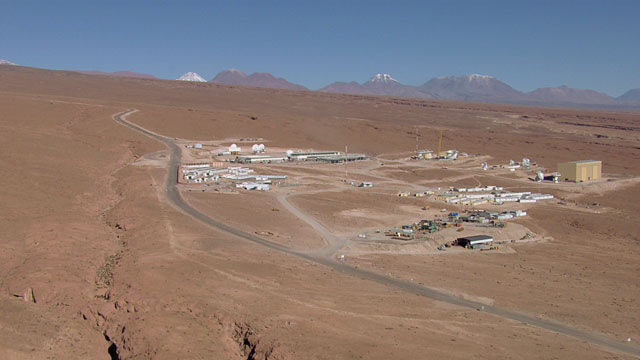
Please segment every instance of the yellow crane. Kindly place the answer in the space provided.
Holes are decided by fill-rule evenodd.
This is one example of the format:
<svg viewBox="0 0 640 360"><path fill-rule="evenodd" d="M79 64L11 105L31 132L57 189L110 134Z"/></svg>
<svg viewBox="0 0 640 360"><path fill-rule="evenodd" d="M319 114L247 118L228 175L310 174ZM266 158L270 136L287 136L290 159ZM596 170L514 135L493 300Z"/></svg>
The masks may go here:
<svg viewBox="0 0 640 360"><path fill-rule="evenodd" d="M439 141L437 153L437 158L442 158L446 156L446 154L443 154L442 149L442 144L443 134L444 130L440 130Z"/></svg>

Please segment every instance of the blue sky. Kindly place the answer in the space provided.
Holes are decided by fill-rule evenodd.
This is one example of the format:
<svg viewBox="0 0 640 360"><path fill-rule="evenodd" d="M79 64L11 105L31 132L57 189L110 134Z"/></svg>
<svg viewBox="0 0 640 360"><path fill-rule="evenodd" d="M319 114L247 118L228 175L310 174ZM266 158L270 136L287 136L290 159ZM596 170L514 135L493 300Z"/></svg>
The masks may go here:
<svg viewBox="0 0 640 360"><path fill-rule="evenodd" d="M23 65L55 69L76 69L109 71L126 70L148 73L164 78L175 78L188 71L196 71L209 80L224 69L235 68L248 72L268 72L316 90L335 81L365 81L378 72L388 73L404 84L419 85L436 76L476 73L496 76L518 90L529 91L541 87L565 85L578 88L589 88L617 96L632 88L640 88L640 1L543 0L529 1L349 1L241 1L58 1L0 0L0 57Z"/></svg>

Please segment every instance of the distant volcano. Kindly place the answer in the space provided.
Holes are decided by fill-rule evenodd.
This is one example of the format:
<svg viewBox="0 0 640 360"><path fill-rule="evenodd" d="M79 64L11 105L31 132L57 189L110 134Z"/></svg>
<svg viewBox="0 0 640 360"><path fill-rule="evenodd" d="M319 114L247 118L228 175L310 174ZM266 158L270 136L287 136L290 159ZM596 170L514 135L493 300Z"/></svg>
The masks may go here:
<svg viewBox="0 0 640 360"><path fill-rule="evenodd" d="M197 73L193 72L187 72L178 78L177 80L195 82L208 82L204 78Z"/></svg>
<svg viewBox="0 0 640 360"><path fill-rule="evenodd" d="M429 95L434 98L441 99L479 101L498 101L513 102L523 99L523 93L514 89L505 83L494 77L486 75L470 74L471 75L438 77L430 80L418 88L422 92Z"/></svg>
<svg viewBox="0 0 640 360"><path fill-rule="evenodd" d="M415 87L401 84L389 74L379 73L375 75L368 81L362 84L355 82L346 83L344 82L336 82L324 88L319 91L356 94L366 94L388 96L419 97L417 98L427 97Z"/></svg>
<svg viewBox="0 0 640 360"><path fill-rule="evenodd" d="M277 78L268 73L255 73L248 75L241 71L232 69L218 73L210 82L215 83L243 86L249 86L265 88L300 90L308 90L306 87L292 83L283 78Z"/></svg>

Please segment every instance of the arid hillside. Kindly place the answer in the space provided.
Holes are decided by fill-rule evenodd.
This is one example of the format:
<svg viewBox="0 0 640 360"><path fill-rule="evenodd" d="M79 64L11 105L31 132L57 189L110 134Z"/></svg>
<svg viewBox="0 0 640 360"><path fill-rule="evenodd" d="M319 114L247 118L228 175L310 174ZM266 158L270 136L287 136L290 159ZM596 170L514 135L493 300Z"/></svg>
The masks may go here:
<svg viewBox="0 0 640 360"><path fill-rule="evenodd" d="M559 109L279 90L149 79L122 78L0 65L0 147L2 154L0 277L0 358L35 358L173 359L178 358L261 359L389 359L393 358L510 359L549 358L578 359L624 359L637 357L635 342L640 336L638 301L640 294L640 184L640 114L631 112ZM555 196L554 202L532 205L527 216L505 230L534 233L544 241L512 245L495 252L398 252L396 247L361 248L357 234L400 222L416 221L428 211L457 210L437 199L401 199L395 195L404 189L499 185L514 191L547 191ZM185 202L209 218L285 248L264 246L210 224L171 201L172 150L163 143L115 120L113 115L136 108L125 120L171 141L228 143L257 137L270 148L336 150L365 154L372 158L349 168L351 179L377 183L369 194L343 182L344 164L273 164L253 167L258 171L288 174L290 183L267 192L214 193L203 187L176 187ZM605 180L596 184L537 184L516 173L481 172L473 155L496 164L528 157L551 173L559 162L583 159L602 160ZM410 162L416 148L437 150L441 130L443 149L458 149L471 157L456 164ZM595 336L593 341L499 315L511 311L548 323L559 324ZM420 286L491 307L487 312L418 294ZM345 262L335 257L347 253Z"/></svg>

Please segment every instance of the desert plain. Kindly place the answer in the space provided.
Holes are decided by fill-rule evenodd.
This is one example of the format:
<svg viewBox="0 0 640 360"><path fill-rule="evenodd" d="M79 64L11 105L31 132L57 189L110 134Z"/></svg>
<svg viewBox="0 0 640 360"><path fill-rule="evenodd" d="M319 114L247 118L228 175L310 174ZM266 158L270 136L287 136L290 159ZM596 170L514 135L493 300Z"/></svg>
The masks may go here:
<svg viewBox="0 0 640 360"><path fill-rule="evenodd" d="M0 65L0 117L2 160L0 267L0 357L8 359L71 358L112 359L355 359L631 359L640 356L640 179L640 113L623 111L549 108L278 90L160 80L121 78ZM218 161L216 150L235 142L248 149L255 140L260 139L269 149L336 150L367 154L368 160L335 164L311 162L245 165L256 172L288 176L268 191L215 191L214 186L177 184L176 162ZM385 229L470 208L442 202L436 195L399 197L399 192L495 185L514 192L527 191L552 194L555 198L530 204L477 205L488 210L521 209L528 213L500 228L464 226L464 232L449 228L415 241L393 240L381 234ZM533 182L531 171L481 170L481 162L497 165L527 157L546 172L554 172L558 162L591 159L603 161L603 179L584 183ZM489 232L502 245L490 251L438 247L458 236ZM454 161L410 159L417 148L437 149L441 132L443 146L467 154ZM184 147L190 143L205 143L203 152ZM359 182L373 182L373 188L355 187Z"/></svg>

